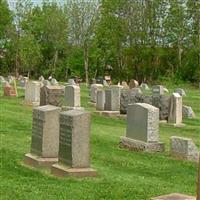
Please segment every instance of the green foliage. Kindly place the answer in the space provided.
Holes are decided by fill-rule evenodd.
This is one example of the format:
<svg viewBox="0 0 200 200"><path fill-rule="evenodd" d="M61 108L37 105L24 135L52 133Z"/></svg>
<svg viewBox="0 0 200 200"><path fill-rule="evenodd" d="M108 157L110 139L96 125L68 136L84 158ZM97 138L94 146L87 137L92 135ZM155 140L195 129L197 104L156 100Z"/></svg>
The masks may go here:
<svg viewBox="0 0 200 200"><path fill-rule="evenodd" d="M88 77L104 76L107 64L113 67L112 78L117 82L120 80L129 80L133 78L143 81L153 81L164 76L168 76L190 81L195 82L199 81L200 77L200 28L199 24L200 16L200 5L199 1L150 0L104 0L100 1L70 0L65 5L61 6L54 2L44 1L41 6L33 6L30 0L18 0L13 22L12 14L8 9L6 2L1 0L0 37L1 51L6 52L4 56L0 61L1 69L1 73L10 72L14 72L26 73L32 70L35 77L41 74L48 76L51 74L57 78L65 80L67 68L71 70L72 76L76 75L82 77L88 83ZM33 64L32 59L28 59L28 55L33 55L33 49L37 50ZM33 48L23 47L28 44L28 40L32 41Z"/></svg>

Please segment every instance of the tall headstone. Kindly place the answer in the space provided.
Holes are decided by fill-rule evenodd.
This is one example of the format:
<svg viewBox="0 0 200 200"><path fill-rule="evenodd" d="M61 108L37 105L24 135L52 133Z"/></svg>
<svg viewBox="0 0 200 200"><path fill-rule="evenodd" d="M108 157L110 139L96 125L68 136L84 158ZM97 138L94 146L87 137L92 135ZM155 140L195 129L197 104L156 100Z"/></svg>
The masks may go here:
<svg viewBox="0 0 200 200"><path fill-rule="evenodd" d="M132 150L143 151L164 151L164 144L159 142L159 109L155 107L145 103L137 103L128 105L127 120L126 137L121 137L120 145L121 145Z"/></svg>
<svg viewBox="0 0 200 200"><path fill-rule="evenodd" d="M170 99L169 104L169 108L168 123L171 123L177 126L181 125L182 123L182 97L177 93L173 93Z"/></svg>
<svg viewBox="0 0 200 200"><path fill-rule="evenodd" d="M103 111L105 106L105 91L104 90L101 90L97 91L97 97L96 110Z"/></svg>
<svg viewBox="0 0 200 200"><path fill-rule="evenodd" d="M31 148L30 153L26 154L24 160L25 163L34 167L49 167L54 163L58 161L59 139L59 114L61 109L57 107L50 105L45 105L47 106L42 106L34 108L33 111L32 133L32 135Z"/></svg>
<svg viewBox="0 0 200 200"><path fill-rule="evenodd" d="M120 109L120 91L121 87L117 86L110 86L110 88L106 89L105 92L105 110L110 111L119 111Z"/></svg>
<svg viewBox="0 0 200 200"><path fill-rule="evenodd" d="M96 103L96 99L97 93L98 90L102 90L103 89L103 85L101 84L92 84L91 87L91 100L90 98L91 102L92 102Z"/></svg>
<svg viewBox="0 0 200 200"><path fill-rule="evenodd" d="M62 88L59 86L43 86L40 91L40 106L47 105L61 106L61 102Z"/></svg>
<svg viewBox="0 0 200 200"><path fill-rule="evenodd" d="M54 164L51 169L52 174L62 177L71 175L72 176L82 177L85 176L96 176L96 171L90 168L90 147L89 143L90 135L90 113L85 111L77 110L72 110L68 111L60 113L60 129L59 146L59 150L58 163Z"/></svg>
<svg viewBox="0 0 200 200"><path fill-rule="evenodd" d="M80 107L80 87L77 85L68 85L65 87L65 91L64 104L65 106L74 107Z"/></svg>
<svg viewBox="0 0 200 200"><path fill-rule="evenodd" d="M30 105L39 105L40 99L40 86L41 86L40 82L34 81L28 81L26 85L25 92L25 99L24 103Z"/></svg>
<svg viewBox="0 0 200 200"><path fill-rule="evenodd" d="M159 96L164 95L164 87L161 85L156 85L152 87L152 90L153 96Z"/></svg>

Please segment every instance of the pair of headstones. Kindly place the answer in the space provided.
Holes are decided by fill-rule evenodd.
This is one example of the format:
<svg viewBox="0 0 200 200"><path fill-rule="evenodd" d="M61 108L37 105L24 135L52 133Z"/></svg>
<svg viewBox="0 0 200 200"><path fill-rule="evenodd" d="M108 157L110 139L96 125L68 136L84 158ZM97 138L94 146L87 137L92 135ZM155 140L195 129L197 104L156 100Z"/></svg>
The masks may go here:
<svg viewBox="0 0 200 200"><path fill-rule="evenodd" d="M104 110L109 111L119 111L120 107L120 87L116 86L111 86L111 87L105 90L98 90L97 92L97 96L96 109L102 111Z"/></svg>
<svg viewBox="0 0 200 200"><path fill-rule="evenodd" d="M51 171L54 175L63 177L69 175L81 177L84 176L96 176L96 171L90 168L90 154L89 143L90 135L90 115L88 112L79 110L73 110L62 112L60 108L50 105L45 106L41 106L33 109L33 119L32 136L31 149L30 153L26 154L24 160L25 164L35 167L51 167Z"/></svg>

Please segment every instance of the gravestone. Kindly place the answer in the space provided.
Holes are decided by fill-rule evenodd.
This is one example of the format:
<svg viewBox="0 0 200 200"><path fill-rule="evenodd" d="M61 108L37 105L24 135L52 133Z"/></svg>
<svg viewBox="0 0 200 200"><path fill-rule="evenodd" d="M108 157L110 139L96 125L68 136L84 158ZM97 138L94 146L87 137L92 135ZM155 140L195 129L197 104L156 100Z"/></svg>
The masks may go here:
<svg viewBox="0 0 200 200"><path fill-rule="evenodd" d="M4 96L17 96L16 92L12 86L6 81L5 80L3 87L4 92Z"/></svg>
<svg viewBox="0 0 200 200"><path fill-rule="evenodd" d="M175 91L175 93L177 93L181 96L186 96L186 95L185 91L181 88L177 88Z"/></svg>
<svg viewBox="0 0 200 200"><path fill-rule="evenodd" d="M6 82L5 81L5 80L3 76L0 76L0 83Z"/></svg>
<svg viewBox="0 0 200 200"><path fill-rule="evenodd" d="M98 91L97 92L97 97L96 110L103 111L104 110L105 102L105 91L104 90L100 90Z"/></svg>
<svg viewBox="0 0 200 200"><path fill-rule="evenodd" d="M40 99L40 86L41 86L40 82L34 81L28 81L26 85L25 92L25 99L24 103L27 105L37 105L35 106L39 105Z"/></svg>
<svg viewBox="0 0 200 200"><path fill-rule="evenodd" d="M68 85L65 87L65 91L64 104L65 106L72 107L72 108L75 107L80 107L80 87L77 85Z"/></svg>
<svg viewBox="0 0 200 200"><path fill-rule="evenodd" d="M51 85L56 86L60 85L59 84L58 81L54 78L52 78L51 81Z"/></svg>
<svg viewBox="0 0 200 200"><path fill-rule="evenodd" d="M171 123L175 125L175 126L179 126L182 125L182 97L177 93L173 93L171 97L170 96L169 104L169 108L168 123Z"/></svg>
<svg viewBox="0 0 200 200"><path fill-rule="evenodd" d="M40 76L39 79L40 82L43 82L45 80L43 76Z"/></svg>
<svg viewBox="0 0 200 200"><path fill-rule="evenodd" d="M61 106L61 102L62 88L59 86L43 86L40 91L40 106L47 105L52 105L60 107Z"/></svg>
<svg viewBox="0 0 200 200"><path fill-rule="evenodd" d="M120 109L120 87L118 86L110 86L110 88L105 90L105 110L108 111L119 111Z"/></svg>
<svg viewBox="0 0 200 200"><path fill-rule="evenodd" d="M21 86L19 87L26 88L26 84L28 83L28 77L21 77L19 84Z"/></svg>
<svg viewBox="0 0 200 200"><path fill-rule="evenodd" d="M96 99L97 93L98 90L102 90L103 89L103 85L101 84L92 84L91 87L91 97L90 101L96 103Z"/></svg>
<svg viewBox="0 0 200 200"><path fill-rule="evenodd" d="M198 161L199 157L199 153L198 149L191 139L181 137L173 136L170 139L170 152L173 157L175 157L179 159L184 159L194 161Z"/></svg>
<svg viewBox="0 0 200 200"><path fill-rule="evenodd" d="M139 85L138 81L137 81L133 79L131 79L129 83L129 87L130 89L135 88L137 88Z"/></svg>
<svg viewBox="0 0 200 200"><path fill-rule="evenodd" d="M147 151L151 152L160 151L164 151L164 144L159 142L159 109L151 105L144 103L137 103L128 105L127 120L126 137L121 137L120 145L131 150L142 151Z"/></svg>
<svg viewBox="0 0 200 200"><path fill-rule="evenodd" d="M182 110L182 116L185 118L194 119L196 117L194 112L193 111L192 107L183 105Z"/></svg>
<svg viewBox="0 0 200 200"><path fill-rule="evenodd" d="M76 85L76 84L74 80L75 79L69 79L68 82L69 85Z"/></svg>
<svg viewBox="0 0 200 200"><path fill-rule="evenodd" d="M54 164L51 169L52 174L62 177L71 175L72 176L82 177L85 176L96 176L96 171L90 168L90 147L89 143L90 135L90 113L85 111L77 110L72 110L68 111L60 113L60 129L59 146L59 150L58 163Z"/></svg>
<svg viewBox="0 0 200 200"><path fill-rule="evenodd" d="M169 195L165 195L157 197L151 198L151 200L196 200L196 199L195 197L182 194L177 193L173 193Z"/></svg>
<svg viewBox="0 0 200 200"><path fill-rule="evenodd" d="M49 105L45 105L47 106L41 106L33 109L32 135L31 148L30 153L26 154L24 160L25 163L34 167L49 167L54 163L58 161L59 137L59 113L61 109L57 107Z"/></svg>
<svg viewBox="0 0 200 200"><path fill-rule="evenodd" d="M44 87L45 86L51 86L51 85L50 81L46 80L44 80L42 82Z"/></svg>
<svg viewBox="0 0 200 200"><path fill-rule="evenodd" d="M149 88L147 84L145 83L141 83L140 88L144 90L149 90Z"/></svg>
<svg viewBox="0 0 200 200"><path fill-rule="evenodd" d="M7 80L10 85L14 80L14 77L10 75L8 75Z"/></svg>
<svg viewBox="0 0 200 200"><path fill-rule="evenodd" d="M122 81L122 88L125 89L129 89L129 86L126 81Z"/></svg>
<svg viewBox="0 0 200 200"><path fill-rule="evenodd" d="M152 87L152 90L153 96L159 96L164 95L164 87L161 85L156 85Z"/></svg>

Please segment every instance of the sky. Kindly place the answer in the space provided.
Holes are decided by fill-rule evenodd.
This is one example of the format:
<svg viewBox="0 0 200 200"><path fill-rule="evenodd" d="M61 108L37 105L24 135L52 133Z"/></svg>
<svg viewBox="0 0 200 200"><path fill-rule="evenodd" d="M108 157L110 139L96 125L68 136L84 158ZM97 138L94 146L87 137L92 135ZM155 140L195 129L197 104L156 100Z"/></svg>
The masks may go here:
<svg viewBox="0 0 200 200"><path fill-rule="evenodd" d="M8 4L9 4L9 8L12 10L14 10L16 6L16 4L18 0L7 0ZM39 5L44 1L42 0L31 0L31 2L35 5ZM52 0L60 3L66 2L66 0Z"/></svg>

